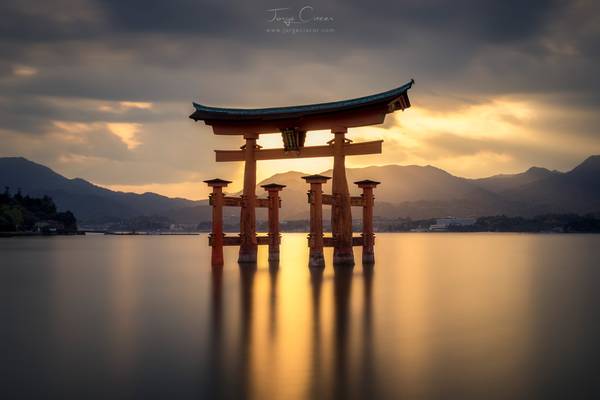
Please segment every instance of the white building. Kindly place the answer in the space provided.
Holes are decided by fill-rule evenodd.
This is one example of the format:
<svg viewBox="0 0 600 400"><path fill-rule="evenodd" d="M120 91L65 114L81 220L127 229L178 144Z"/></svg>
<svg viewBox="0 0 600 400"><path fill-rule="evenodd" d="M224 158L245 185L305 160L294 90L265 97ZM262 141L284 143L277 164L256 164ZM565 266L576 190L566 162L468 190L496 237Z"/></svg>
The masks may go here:
<svg viewBox="0 0 600 400"><path fill-rule="evenodd" d="M476 220L475 218L464 218L448 217L443 218L438 218L435 224L433 224L429 227L429 231L447 231L450 225L461 226L467 226L475 224Z"/></svg>

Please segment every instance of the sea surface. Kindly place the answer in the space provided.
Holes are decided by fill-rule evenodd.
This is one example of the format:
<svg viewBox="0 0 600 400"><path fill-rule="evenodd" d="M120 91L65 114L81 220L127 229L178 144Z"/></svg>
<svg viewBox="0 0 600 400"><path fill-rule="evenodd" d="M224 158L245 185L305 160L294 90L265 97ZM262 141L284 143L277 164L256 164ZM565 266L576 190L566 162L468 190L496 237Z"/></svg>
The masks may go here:
<svg viewBox="0 0 600 400"><path fill-rule="evenodd" d="M600 235L382 233L377 235L375 267L367 268L360 264L360 249L354 250L359 263L353 268L332 268L330 250L326 251L326 269L309 270L305 234L283 234L280 265L268 265L266 249L260 248L258 265L241 267L236 262L236 248L226 248L224 268L212 270L206 236L102 236L0 239L0 397L4 399L213 399L347 399L600 399Z"/></svg>

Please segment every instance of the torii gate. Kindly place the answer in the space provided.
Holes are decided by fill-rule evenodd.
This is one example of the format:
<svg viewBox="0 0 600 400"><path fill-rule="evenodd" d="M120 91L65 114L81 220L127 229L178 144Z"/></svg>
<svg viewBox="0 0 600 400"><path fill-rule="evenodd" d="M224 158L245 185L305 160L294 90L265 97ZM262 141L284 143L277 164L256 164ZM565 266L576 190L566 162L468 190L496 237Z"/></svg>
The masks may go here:
<svg viewBox="0 0 600 400"><path fill-rule="evenodd" d="M201 120L212 127L215 135L242 135L246 143L238 150L216 150L216 162L245 161L243 194L239 203L241 208L239 250L238 263L256 262L257 245L255 209L257 205L256 190L256 160L264 160L321 157L333 157L334 161L332 182L331 219L334 253L334 264L354 265L351 208L352 203L345 172L345 155L377 154L382 152L382 140L354 143L345 138L348 128L379 124L384 122L386 114L411 107L407 92L412 87L414 79L400 87L374 95L348 100L308 105L257 109L239 109L210 107L193 103L195 110L189 117L195 121ZM304 143L307 131L330 129L335 136L327 145L306 147ZM282 133L284 147L280 149L263 149L256 145L259 134Z"/></svg>

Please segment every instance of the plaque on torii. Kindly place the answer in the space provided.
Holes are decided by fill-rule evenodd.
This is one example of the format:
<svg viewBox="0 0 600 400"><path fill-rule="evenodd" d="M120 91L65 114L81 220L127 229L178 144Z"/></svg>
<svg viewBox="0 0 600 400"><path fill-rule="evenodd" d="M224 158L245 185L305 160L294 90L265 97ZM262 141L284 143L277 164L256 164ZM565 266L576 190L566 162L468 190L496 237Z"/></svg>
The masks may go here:
<svg viewBox="0 0 600 400"><path fill-rule="evenodd" d="M352 203L345 172L345 156L375 154L382 153L382 140L354 143L345 137L349 128L380 124L384 122L386 114L411 107L407 92L415 82L411 81L397 88L373 95L348 100L308 105L255 109L240 109L211 107L193 103L195 110L189 117L195 121L203 121L212 128L215 135L241 135L246 141L240 150L216 150L216 162L245 161L243 191L239 203L241 209L240 221L239 253L238 262L256 262L257 247L261 239L257 239L255 209L259 200L256 196L256 161L266 160L320 157L334 157L332 180L331 223L333 237L330 241L334 249L334 264L354 264L351 209ZM324 146L303 146L307 132L329 129L335 137ZM260 134L282 134L283 148L275 149L263 149L255 144ZM368 241L371 247L373 238L369 237ZM372 200L365 206L372 205Z"/></svg>

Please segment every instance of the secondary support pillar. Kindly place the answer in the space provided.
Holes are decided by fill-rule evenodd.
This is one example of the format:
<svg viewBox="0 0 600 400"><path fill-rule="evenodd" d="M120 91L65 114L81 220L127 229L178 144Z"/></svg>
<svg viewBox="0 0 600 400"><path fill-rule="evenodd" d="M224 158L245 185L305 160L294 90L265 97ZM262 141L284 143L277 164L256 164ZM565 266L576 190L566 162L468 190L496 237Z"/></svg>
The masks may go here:
<svg viewBox="0 0 600 400"><path fill-rule="evenodd" d="M256 195L255 191L256 183L256 142L258 134L253 133L251 134L245 134L246 143L243 147L245 164L242 203L240 218L240 235L241 241L238 260L239 263L255 263L257 258L256 218L255 207L256 209Z"/></svg>
<svg viewBox="0 0 600 400"><path fill-rule="evenodd" d="M345 134L348 130L345 128L331 129L335 136L333 141L334 165L333 169L332 190L333 199L331 221L334 244L334 250L333 261L334 265L354 265L354 259L352 245L352 226L351 201L345 171L345 159L344 146L346 142Z"/></svg>
<svg viewBox="0 0 600 400"><path fill-rule="evenodd" d="M363 264L374 264L375 260L374 255L374 241L373 216L374 199L373 190L380 182L369 180L364 180L355 182L363 191L361 196L363 200L363 221L362 225L363 227L362 231L363 247L362 260Z"/></svg>
<svg viewBox="0 0 600 400"><path fill-rule="evenodd" d="M211 247L211 264L214 266L220 266L224 264L223 253L223 244L224 240L223 223L223 213L224 195L222 189L232 182L220 179L212 179L210 180L205 180L209 187L212 187L212 192L209 196L209 201L212 206L212 224L211 233L209 237L209 244Z"/></svg>
<svg viewBox="0 0 600 400"><path fill-rule="evenodd" d="M325 266L323 252L323 242L322 201L322 185L327 182L330 178L322 175L312 175L303 177L310 185L310 189L308 193L308 199L310 206L310 232L308 236L309 250L309 267L314 268L322 268Z"/></svg>
<svg viewBox="0 0 600 400"><path fill-rule="evenodd" d="M279 215L280 201L279 192L286 186L272 183L261 186L268 192L268 224L269 230L268 235L269 239L268 246L269 253L268 257L268 261L272 262L275 261L279 261L279 253L281 237L279 226Z"/></svg>

